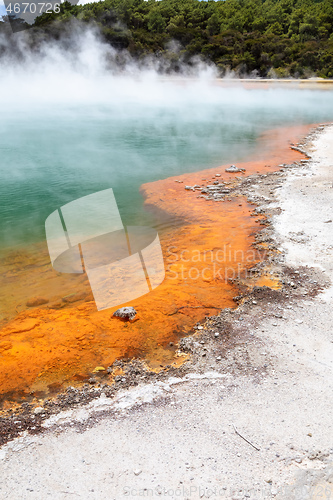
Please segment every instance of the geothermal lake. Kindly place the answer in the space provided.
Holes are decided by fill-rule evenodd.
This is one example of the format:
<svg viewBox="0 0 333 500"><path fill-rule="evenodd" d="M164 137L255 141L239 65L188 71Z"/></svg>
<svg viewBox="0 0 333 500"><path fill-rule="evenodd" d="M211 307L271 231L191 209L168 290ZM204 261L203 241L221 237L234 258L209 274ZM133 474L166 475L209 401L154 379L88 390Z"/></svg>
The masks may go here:
<svg viewBox="0 0 333 500"><path fill-rule="evenodd" d="M160 221L143 209L143 201L139 189L141 184L173 176L247 159L253 154L259 134L269 129L285 125L325 122L332 119L333 92L269 86L265 89L246 89L242 86L222 87L206 82L161 82L154 80L139 81L114 77L95 84L76 94L74 89L67 97L64 91L59 96L54 88L51 95L43 94L38 99L38 92L21 96L3 103L0 118L1 183L0 188L0 230L2 247L12 247L45 239L44 222L48 215L62 205L83 196L112 186L124 224L152 224L158 227Z"/></svg>
<svg viewBox="0 0 333 500"><path fill-rule="evenodd" d="M245 86L235 82L225 85L212 80L159 80L154 74L139 78L103 76L95 78L72 74L59 78L54 70L50 69L41 77L39 72L28 75L24 81L24 92L18 92L16 72L13 80L7 78L0 118L1 181L0 188L0 308L1 400L22 400L54 393L69 385L87 381L96 367L109 367L117 359L143 358L153 370L184 362L175 351L178 339L191 332L195 323L225 307L236 307L232 297L238 294L237 286L225 279L209 275L206 258L198 262L183 262L179 257L184 250L189 255L217 255L227 241L231 252L251 252L261 222L252 217L254 207L241 195L219 203L198 199L195 193L183 190L186 183L195 184L212 179L217 172L230 185L238 179L227 177L222 164L246 162L246 175L278 169L278 164L299 159L301 155L290 151L285 127L292 127L304 135L305 125L332 121L333 92L326 87L300 88L294 82L282 86L266 83L264 87L249 83ZM153 291L131 302L140 314L137 321L127 325L111 317L115 309L96 310L87 276L58 273L51 267L45 240L45 219L66 202L112 187L124 225L150 225L158 230L165 259L166 280ZM223 262L220 267L233 272L241 265L241 269L250 268L261 260L257 254L250 260ZM106 382L112 382L112 377L104 369L99 376ZM29 300L41 296L45 302L30 306ZM275 156L271 163L270 143L275 142ZM182 178L183 184L175 183L174 176ZM144 195L149 205L144 207ZM277 138L282 137L280 148Z"/></svg>

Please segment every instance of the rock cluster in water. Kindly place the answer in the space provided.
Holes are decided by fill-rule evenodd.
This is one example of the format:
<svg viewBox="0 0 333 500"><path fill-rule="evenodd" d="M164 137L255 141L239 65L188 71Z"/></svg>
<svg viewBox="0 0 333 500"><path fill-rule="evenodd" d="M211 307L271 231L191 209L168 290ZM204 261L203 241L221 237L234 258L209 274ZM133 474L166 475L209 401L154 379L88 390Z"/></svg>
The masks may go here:
<svg viewBox="0 0 333 500"><path fill-rule="evenodd" d="M225 169L226 172L231 173L235 173L244 172L245 170L245 168L238 168L237 166L233 165L229 166L231 167Z"/></svg>

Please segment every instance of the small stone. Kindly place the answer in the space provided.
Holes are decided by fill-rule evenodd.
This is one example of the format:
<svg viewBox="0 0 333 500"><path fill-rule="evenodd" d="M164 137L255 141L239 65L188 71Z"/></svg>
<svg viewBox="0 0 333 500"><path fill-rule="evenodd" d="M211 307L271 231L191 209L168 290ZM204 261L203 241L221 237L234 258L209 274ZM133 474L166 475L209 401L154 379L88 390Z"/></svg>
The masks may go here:
<svg viewBox="0 0 333 500"><path fill-rule="evenodd" d="M297 458L296 457L295 462L300 464L301 462L302 464L302 459L301 458Z"/></svg>
<svg viewBox="0 0 333 500"><path fill-rule="evenodd" d="M33 411L34 414L36 415L40 414L44 412L44 408L42 407L36 407Z"/></svg>
<svg viewBox="0 0 333 500"><path fill-rule="evenodd" d="M69 295L62 297L62 302L67 303L73 303L78 301L83 300L87 297L87 293L83 292L79 292L77 293L69 294Z"/></svg>
<svg viewBox="0 0 333 500"><path fill-rule="evenodd" d="M142 472L143 471L139 469L135 469L137 470L134 470L134 474L137 476L141 474Z"/></svg>
<svg viewBox="0 0 333 500"><path fill-rule="evenodd" d="M105 368L102 366L97 366L97 368L96 366L92 372L93 373L97 373L103 371L105 371Z"/></svg>
<svg viewBox="0 0 333 500"><path fill-rule="evenodd" d="M137 313L135 309L132 307L124 307L120 308L113 313L113 317L117 317L121 319L128 320L133 320L135 317Z"/></svg>
<svg viewBox="0 0 333 500"><path fill-rule="evenodd" d="M199 330L203 330L203 326L198 326L197 329Z"/></svg>
<svg viewBox="0 0 333 500"><path fill-rule="evenodd" d="M254 300L253 299L252 304L256 305L257 303L258 302Z"/></svg>
<svg viewBox="0 0 333 500"><path fill-rule="evenodd" d="M26 306L29 307L35 307L46 304L50 301L49 300L45 298L41 297L34 297L26 302Z"/></svg>
<svg viewBox="0 0 333 500"><path fill-rule="evenodd" d="M307 436L312 437L312 433L308 433Z"/></svg>
<svg viewBox="0 0 333 500"><path fill-rule="evenodd" d="M232 173L237 173L245 171L245 169L243 168L239 168L234 165L232 165L228 168L224 170L227 172Z"/></svg>
<svg viewBox="0 0 333 500"><path fill-rule="evenodd" d="M192 186L185 186L185 190L193 190Z"/></svg>
<svg viewBox="0 0 333 500"><path fill-rule="evenodd" d="M222 357L221 356L217 356L216 360L219 361L221 361Z"/></svg>
<svg viewBox="0 0 333 500"><path fill-rule="evenodd" d="M214 335L216 338L219 337L219 332L215 332Z"/></svg>

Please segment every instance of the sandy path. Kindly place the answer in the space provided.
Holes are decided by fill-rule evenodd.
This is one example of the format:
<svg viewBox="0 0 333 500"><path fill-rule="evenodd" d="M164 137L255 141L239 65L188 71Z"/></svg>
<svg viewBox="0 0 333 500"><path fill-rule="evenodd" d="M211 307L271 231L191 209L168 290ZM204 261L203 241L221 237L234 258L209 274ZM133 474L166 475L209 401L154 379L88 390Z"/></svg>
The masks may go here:
<svg viewBox="0 0 333 500"><path fill-rule="evenodd" d="M215 353L208 353L200 365L201 374L159 383L142 385L119 394L114 401L102 397L84 409L65 412L45 423L49 428L42 436L22 436L1 449L0 498L41 499L49 498L56 499L79 498L86 499L157 498L304 499L333 498L333 443L332 398L333 338L332 287L313 298L304 293L303 300L267 303L240 308L232 313L235 329L246 332L245 340L231 352L229 362L217 369ZM291 170L281 188L278 204L283 210L274 220L278 244L286 250L286 263L298 269L300 276L311 273L312 281L333 280L332 248L333 244L333 196L333 126L327 128L313 141L312 162L302 167ZM235 433L232 424L260 450L256 449Z"/></svg>

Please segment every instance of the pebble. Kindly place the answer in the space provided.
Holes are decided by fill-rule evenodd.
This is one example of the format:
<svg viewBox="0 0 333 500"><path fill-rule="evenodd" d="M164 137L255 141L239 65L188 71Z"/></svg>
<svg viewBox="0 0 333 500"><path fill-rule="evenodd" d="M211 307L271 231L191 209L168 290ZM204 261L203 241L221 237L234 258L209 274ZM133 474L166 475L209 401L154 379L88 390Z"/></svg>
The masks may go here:
<svg viewBox="0 0 333 500"><path fill-rule="evenodd" d="M224 170L227 172L232 173L236 173L241 172L246 170L243 168L239 168L234 165L232 165L228 168Z"/></svg>
<svg viewBox="0 0 333 500"><path fill-rule="evenodd" d="M219 332L215 332L214 335L215 337L219 337Z"/></svg>
<svg viewBox="0 0 333 500"><path fill-rule="evenodd" d="M137 470L134 470L134 474L137 476L141 474L142 472L143 471L139 469L135 469Z"/></svg>
<svg viewBox="0 0 333 500"><path fill-rule="evenodd" d="M27 301L26 304L27 307L35 307L46 304L50 301L49 300L45 298L41 297L36 297Z"/></svg>
<svg viewBox="0 0 333 500"><path fill-rule="evenodd" d="M123 307L121 308L120 308L113 313L113 317L118 317L123 319L132 320L134 319L137 313L137 311L132 307Z"/></svg>
<svg viewBox="0 0 333 500"><path fill-rule="evenodd" d="M105 371L105 368L102 366L98 366L94 368L92 372L93 373L102 372L100 371Z"/></svg>
<svg viewBox="0 0 333 500"><path fill-rule="evenodd" d="M33 411L33 412L35 415L40 414L44 412L44 408L42 407L36 407Z"/></svg>

